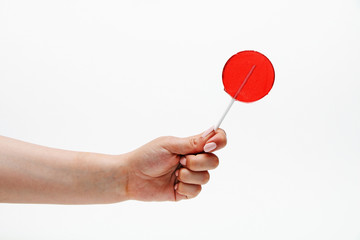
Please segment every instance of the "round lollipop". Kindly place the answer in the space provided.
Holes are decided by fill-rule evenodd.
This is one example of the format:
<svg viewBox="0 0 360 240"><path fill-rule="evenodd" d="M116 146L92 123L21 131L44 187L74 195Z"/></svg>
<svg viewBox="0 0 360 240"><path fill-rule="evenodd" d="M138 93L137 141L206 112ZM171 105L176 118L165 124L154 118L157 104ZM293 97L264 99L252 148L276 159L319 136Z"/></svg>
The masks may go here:
<svg viewBox="0 0 360 240"><path fill-rule="evenodd" d="M273 66L267 57L260 53L255 51L242 51L232 56L225 64L222 75L224 89L232 98L230 103L222 116L214 128L214 130L218 129L223 120L230 109L235 100L248 103L259 100L268 94L274 83L275 74Z"/></svg>

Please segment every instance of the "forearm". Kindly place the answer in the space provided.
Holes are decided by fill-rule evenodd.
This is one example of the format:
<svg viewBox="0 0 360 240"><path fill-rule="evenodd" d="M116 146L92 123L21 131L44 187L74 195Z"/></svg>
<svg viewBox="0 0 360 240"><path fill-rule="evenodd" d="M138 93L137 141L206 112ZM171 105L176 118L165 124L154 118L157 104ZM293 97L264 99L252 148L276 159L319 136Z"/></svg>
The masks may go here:
<svg viewBox="0 0 360 240"><path fill-rule="evenodd" d="M127 199L126 192L127 177L126 170L126 156L114 156L102 154L86 153L49 148L28 143L0 136L0 202L25 203L44 203L77 204L108 203L122 201Z"/></svg>

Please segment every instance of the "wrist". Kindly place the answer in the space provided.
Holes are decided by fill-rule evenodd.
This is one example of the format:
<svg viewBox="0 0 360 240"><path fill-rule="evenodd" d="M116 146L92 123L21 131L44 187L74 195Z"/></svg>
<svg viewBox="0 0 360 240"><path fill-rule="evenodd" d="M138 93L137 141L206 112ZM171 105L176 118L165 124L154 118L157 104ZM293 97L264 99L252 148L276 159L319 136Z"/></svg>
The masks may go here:
<svg viewBox="0 0 360 240"><path fill-rule="evenodd" d="M110 156L112 164L111 171L110 169L112 176L113 176L112 181L114 184L114 198L115 202L119 202L123 201L130 200L130 197L128 192L129 176L130 167L129 160L126 153L121 155L112 155Z"/></svg>
<svg viewBox="0 0 360 240"><path fill-rule="evenodd" d="M84 174L80 174L85 177L81 178L75 177L76 186L79 186L79 191L83 193L87 198L87 202L92 203L114 203L129 200L127 192L128 172L128 168L126 158L124 155L110 155L94 153L79 153L80 163L80 171Z"/></svg>

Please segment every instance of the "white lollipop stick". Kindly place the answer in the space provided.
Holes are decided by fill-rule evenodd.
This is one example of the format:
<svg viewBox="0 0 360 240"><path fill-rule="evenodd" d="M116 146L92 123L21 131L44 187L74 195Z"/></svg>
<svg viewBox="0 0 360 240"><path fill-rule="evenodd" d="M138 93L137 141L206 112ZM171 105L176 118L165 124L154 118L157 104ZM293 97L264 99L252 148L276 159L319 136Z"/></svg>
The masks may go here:
<svg viewBox="0 0 360 240"><path fill-rule="evenodd" d="M215 132L218 129L225 117L232 106L240 92L246 83L248 79L251 75L254 70L254 69L256 66L257 65L253 65L252 67L245 78L243 82L234 96L231 100L228 106L222 116L218 122L214 127Z"/></svg>

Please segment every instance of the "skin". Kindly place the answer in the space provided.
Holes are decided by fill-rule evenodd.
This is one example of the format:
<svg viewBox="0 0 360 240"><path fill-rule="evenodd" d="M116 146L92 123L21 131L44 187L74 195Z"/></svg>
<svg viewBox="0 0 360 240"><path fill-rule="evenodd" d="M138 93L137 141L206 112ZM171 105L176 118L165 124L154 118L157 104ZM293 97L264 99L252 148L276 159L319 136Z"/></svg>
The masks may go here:
<svg viewBox="0 0 360 240"><path fill-rule="evenodd" d="M218 157L212 152L223 148L226 144L226 135L222 129L210 132L206 137L201 134L185 138L171 137L160 137L131 152L119 155L112 155L61 150L28 143L5 137L0 136L0 202L7 203L36 203L59 204L88 204L113 203L128 200L153 201L177 201L195 197L201 192L201 186L209 181L209 170L216 168L219 163ZM209 150L209 146L216 147Z"/></svg>

